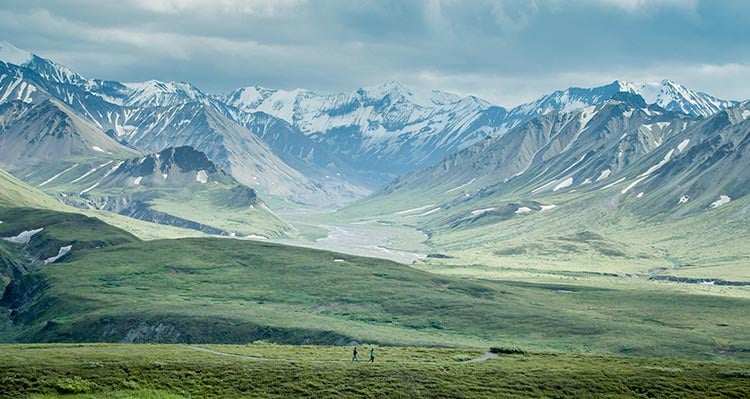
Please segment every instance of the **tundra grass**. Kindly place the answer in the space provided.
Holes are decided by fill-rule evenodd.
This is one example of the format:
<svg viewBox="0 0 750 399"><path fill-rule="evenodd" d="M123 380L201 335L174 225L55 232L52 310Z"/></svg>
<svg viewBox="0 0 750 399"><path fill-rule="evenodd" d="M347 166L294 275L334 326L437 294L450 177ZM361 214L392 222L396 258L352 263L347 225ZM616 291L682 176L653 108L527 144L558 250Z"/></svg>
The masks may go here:
<svg viewBox="0 0 750 399"><path fill-rule="evenodd" d="M151 201L154 209L180 218L197 222L235 234L239 236L258 235L268 238L283 236L294 228L279 218L265 205L260 203L251 207L227 207L216 204L215 195L228 191L225 189L219 190L203 189L201 190L174 190Z"/></svg>
<svg viewBox="0 0 750 399"><path fill-rule="evenodd" d="M296 397L480 398L489 397L526 398L530 397L621 398L637 397L732 398L746 397L750 392L750 367L746 364L720 364L708 362L556 353L531 353L501 356L484 362L465 362L482 350L378 347L375 364L351 362L350 347L315 347L256 344L244 346L212 346L218 353L245 352L257 357L224 356L179 345L5 345L0 347L0 397L63 398L67 397L88 398L113 397L117 398Z"/></svg>
<svg viewBox="0 0 750 399"><path fill-rule="evenodd" d="M142 239L171 238L205 236L205 234L197 231L156 224L143 221L108 212L88 209L80 209L64 204L53 197L36 189L21 181L4 171L0 169L0 209L19 208L23 207L82 214L100 219L112 225L128 231Z"/></svg>
<svg viewBox="0 0 750 399"><path fill-rule="evenodd" d="M388 201L377 197L369 198L334 215L340 223L344 220L375 223L376 220L402 226L410 226L422 229L430 235L431 252L451 256L452 260L439 262L465 266L467 276L472 275L470 267L477 266L476 276L488 277L487 268L497 271L513 269L552 272L583 272L641 276L647 278L654 275L682 277L697 279L721 279L737 283L750 282L750 251L746 243L750 241L748 222L750 199L740 199L715 209L706 209L696 214L645 219L631 212L621 203L618 193L565 193L523 197L512 193L503 197L475 195L463 198L464 193L456 193L449 202L440 196L399 193L390 197ZM530 213L517 214L512 211L523 204L534 207ZM540 211L538 204L555 207ZM481 213L488 209L501 210L496 213ZM499 212L510 208L508 213Z"/></svg>
<svg viewBox="0 0 750 399"><path fill-rule="evenodd" d="M538 350L554 350L702 359L750 360L750 341L746 333L750 328L750 299L614 286L610 288L564 284L505 282L463 279L424 272L393 262L275 244L221 239L183 239L125 243L109 247L75 250L61 262L52 264L23 280L17 295L35 300L18 306L17 327L23 331L20 339L31 341L133 341L241 343L262 339L291 343L346 344L352 342L370 342L393 345L482 347L496 344Z"/></svg>

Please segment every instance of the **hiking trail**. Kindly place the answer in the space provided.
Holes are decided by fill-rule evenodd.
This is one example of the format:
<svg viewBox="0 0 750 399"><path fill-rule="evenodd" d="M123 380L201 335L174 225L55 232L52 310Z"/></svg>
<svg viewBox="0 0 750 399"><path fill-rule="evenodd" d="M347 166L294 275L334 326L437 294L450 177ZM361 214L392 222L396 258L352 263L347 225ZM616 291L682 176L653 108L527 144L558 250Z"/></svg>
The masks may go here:
<svg viewBox="0 0 750 399"><path fill-rule="evenodd" d="M187 347L193 350L208 353L216 355L250 360L263 361L304 361L314 363L351 363L349 360L307 360L284 358L271 358L237 354L222 352L198 346L189 346ZM496 354L491 352L487 352L481 357L461 362L464 363L479 363L484 362L490 359L496 359L500 357ZM396 363L403 364L438 364L443 362L427 361L403 361Z"/></svg>

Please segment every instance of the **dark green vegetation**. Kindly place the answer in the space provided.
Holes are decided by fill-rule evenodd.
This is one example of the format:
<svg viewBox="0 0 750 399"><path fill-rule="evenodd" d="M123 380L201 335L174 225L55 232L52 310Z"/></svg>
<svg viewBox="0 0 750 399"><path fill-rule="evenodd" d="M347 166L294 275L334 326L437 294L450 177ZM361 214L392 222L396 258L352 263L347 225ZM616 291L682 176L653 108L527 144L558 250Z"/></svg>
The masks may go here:
<svg viewBox="0 0 750 399"><path fill-rule="evenodd" d="M350 347L305 347L258 344L240 347L211 346L214 351L241 356L224 356L175 345L58 345L7 345L0 347L0 396L11 398L26 396L37 398L75 397L82 398L112 397L116 398L289 397L483 398L490 397L525 398L529 397L624 398L628 397L741 398L750 395L750 367L743 365L655 359L566 354L534 353L522 355L505 355L482 362L468 363L464 361L482 355L477 350L378 347L376 364L350 362Z"/></svg>
<svg viewBox="0 0 750 399"><path fill-rule="evenodd" d="M741 315L750 314L749 299L683 293L658 288L599 288L580 285L497 282L435 275L389 261L261 242L212 238L142 241L118 229L84 216L33 210L5 210L0 216L10 221L0 225L0 237L12 236L20 231L45 227L26 245L2 245L11 259L30 257L42 260L64 245L74 245L70 254L31 273L16 273L1 302L12 318L4 326L4 339L31 342L183 342L244 343L262 339L286 343L347 344L358 341L384 344L476 347L503 346L534 350L555 350L703 359L750 359L749 320Z"/></svg>

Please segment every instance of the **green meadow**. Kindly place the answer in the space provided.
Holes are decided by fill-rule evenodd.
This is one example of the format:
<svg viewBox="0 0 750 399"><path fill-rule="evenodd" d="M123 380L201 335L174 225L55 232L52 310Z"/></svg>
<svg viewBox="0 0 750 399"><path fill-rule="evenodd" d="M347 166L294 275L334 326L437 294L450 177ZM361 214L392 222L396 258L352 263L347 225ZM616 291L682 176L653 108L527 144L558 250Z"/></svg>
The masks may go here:
<svg viewBox="0 0 750 399"><path fill-rule="evenodd" d="M498 397L518 398L537 397L614 398L653 397L704 398L743 398L750 394L750 367L746 364L728 364L679 360L556 353L531 353L505 354L480 362L468 362L481 357L482 350L377 346L375 363L351 362L351 347L293 346L257 343L241 346L136 345L112 344L44 344L0 346L1 397L58 398L165 398L304 397L475 398Z"/></svg>

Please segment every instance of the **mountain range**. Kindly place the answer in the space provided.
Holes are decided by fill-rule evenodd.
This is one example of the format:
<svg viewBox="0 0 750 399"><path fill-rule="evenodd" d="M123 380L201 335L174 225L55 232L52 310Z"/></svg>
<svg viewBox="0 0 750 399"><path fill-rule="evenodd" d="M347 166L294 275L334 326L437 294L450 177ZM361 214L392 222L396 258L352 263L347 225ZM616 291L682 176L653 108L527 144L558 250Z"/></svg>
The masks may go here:
<svg viewBox="0 0 750 399"><path fill-rule="evenodd" d="M134 175L116 180L98 174L108 168L161 154L166 149L188 147L215 166L218 180L249 187L260 196L289 205L339 208L371 194L360 204L381 204L379 209L399 211L400 202L391 200L427 192L436 194L427 201L443 210L427 215L433 218L450 208L463 210L447 219L454 224L466 218L459 213L480 210L487 198L516 196L541 210L544 197L567 193L621 192L617 197L644 216L671 214L677 216L712 208L713 204L744 197L747 104L699 93L666 79L658 83L615 82L595 88L568 88L509 109L472 96L462 96L436 90L422 94L393 81L344 93L322 95L303 89L288 91L252 86L221 94L207 94L189 83L152 81L133 83L88 79L65 67L2 42L0 46L0 136L1 167L54 194L67 195L65 202L100 207L110 198L99 190L122 184L131 188L136 177L155 184L160 179ZM52 184L61 173L77 173L79 179L89 186ZM151 209L166 209L165 194L147 196ZM495 210L472 215L487 219ZM225 234L237 230L213 226ZM84 177L87 168L100 170ZM59 161L56 167L38 167ZM99 191L100 201L89 198ZM358 203L349 209L364 209Z"/></svg>

